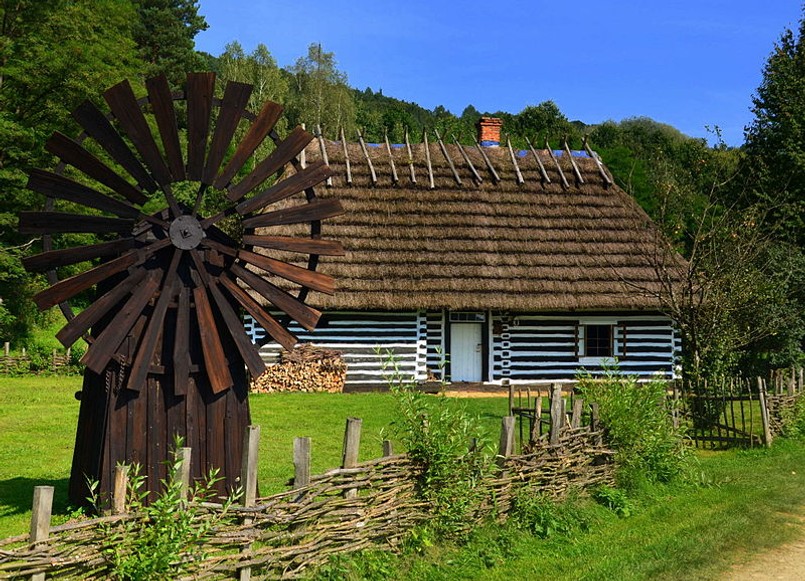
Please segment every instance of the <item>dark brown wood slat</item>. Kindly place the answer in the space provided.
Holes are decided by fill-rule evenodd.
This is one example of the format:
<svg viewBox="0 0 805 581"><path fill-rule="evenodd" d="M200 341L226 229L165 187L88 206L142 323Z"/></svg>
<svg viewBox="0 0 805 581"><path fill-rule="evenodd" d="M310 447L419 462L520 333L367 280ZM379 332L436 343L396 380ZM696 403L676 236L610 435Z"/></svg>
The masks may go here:
<svg viewBox="0 0 805 581"><path fill-rule="evenodd" d="M151 299L158 288L160 278L157 273L152 271L146 278L144 282L136 288L129 299L109 324L91 345L81 360L88 368L97 373L101 373L136 322L145 307Z"/></svg>
<svg viewBox="0 0 805 581"><path fill-rule="evenodd" d="M19 213L19 232L25 234L85 233L127 233L131 231L134 225L134 220L58 212L26 212Z"/></svg>
<svg viewBox="0 0 805 581"><path fill-rule="evenodd" d="M73 166L95 180L123 196L132 203L143 204L147 201L147 197L139 190L111 169L100 160L85 149L76 141L59 132L54 132L45 145L46 150L59 158L66 163Z"/></svg>
<svg viewBox="0 0 805 581"><path fill-rule="evenodd" d="M308 330L313 330L321 316L321 312L305 304L286 292L236 263L231 266L231 272L264 298L298 322Z"/></svg>
<svg viewBox="0 0 805 581"><path fill-rule="evenodd" d="M206 148L209 129L215 78L215 73L190 73L187 77L187 103L188 119L187 140L188 146L187 169L188 179L196 181L201 180L206 152Z"/></svg>
<svg viewBox="0 0 805 581"><path fill-rule="evenodd" d="M146 85L150 102L159 130L162 143L167 159L168 166L174 181L185 181L185 170L182 151L179 138L177 121L171 91L165 74L146 80Z"/></svg>
<svg viewBox="0 0 805 581"><path fill-rule="evenodd" d="M121 238L114 241L85 246L49 251L23 258L22 262L27 271L34 272L43 272L55 268L98 258L113 256L130 249L134 247L135 242L133 238Z"/></svg>
<svg viewBox="0 0 805 581"><path fill-rule="evenodd" d="M145 269L138 268L131 274L108 292L96 300L89 306L78 314L56 334L56 338L67 348L82 336L96 323L113 308L137 285L142 281L146 274Z"/></svg>
<svg viewBox="0 0 805 581"><path fill-rule="evenodd" d="M176 292L175 285L177 278L177 271L182 252L180 248L175 248L162 284L162 290L152 313L135 358L128 384L128 389L135 391L140 391L140 387L146 383L156 347L159 339L163 335L164 322L168 307Z"/></svg>
<svg viewBox="0 0 805 581"><path fill-rule="evenodd" d="M56 198L76 203L87 207L114 214L120 217L136 219L140 216L140 211L126 202L117 200L84 185L62 176L45 170L33 169L30 173L26 188L38 192L52 198Z"/></svg>
<svg viewBox="0 0 805 581"><path fill-rule="evenodd" d="M157 183L163 186L171 183L172 179L170 172L159 150L132 88L127 79L105 91L104 97L117 120L141 156Z"/></svg>
<svg viewBox="0 0 805 581"><path fill-rule="evenodd" d="M228 146L231 141L240 120L241 116L247 105L252 91L252 85L232 81L228 81L219 111L209 152L201 181L212 186Z"/></svg>
<svg viewBox="0 0 805 581"><path fill-rule="evenodd" d="M190 344L190 309L189 288L181 286L178 297L175 336L175 342L173 348L174 382L174 392L177 396L186 394L190 375L190 358L189 354Z"/></svg>
<svg viewBox="0 0 805 581"><path fill-rule="evenodd" d="M201 245L205 247L216 251L231 257L237 257L237 249L230 246L209 238L206 238L201 241Z"/></svg>
<svg viewBox="0 0 805 581"><path fill-rule="evenodd" d="M282 200L294 194L316 185L335 173L322 160L318 160L312 164L253 197L238 204L236 208L237 212L242 215L256 211L278 201Z"/></svg>
<svg viewBox="0 0 805 581"><path fill-rule="evenodd" d="M205 368L210 381L213 393L218 394L231 387L233 382L225 355L218 335L218 331L213 313L204 287L195 287L193 291L196 313L199 329Z"/></svg>
<svg viewBox="0 0 805 581"><path fill-rule="evenodd" d="M135 179L140 187L149 192L155 191L157 187L156 183L106 117L93 103L87 100L82 103L72 114L75 120L80 124L87 134L91 137L118 163Z"/></svg>
<svg viewBox="0 0 805 581"><path fill-rule="evenodd" d="M230 304L220 291L214 279L209 286L209 290L220 312L230 334L235 343L239 353L253 377L258 377L267 370L265 364L243 328L243 323L235 312Z"/></svg>
<svg viewBox="0 0 805 581"><path fill-rule="evenodd" d="M345 256L345 251L342 244L339 241L307 238L299 238L280 236L256 235L243 235L243 244L246 246L252 246L293 252L331 256Z"/></svg>
<svg viewBox="0 0 805 581"><path fill-rule="evenodd" d="M237 184L230 187L227 196L229 200L234 202L240 199L249 192L256 188L269 177L283 168L286 164L297 156L313 138L314 136L300 127L296 127L277 147L272 153L258 164L253 171Z"/></svg>
<svg viewBox="0 0 805 581"><path fill-rule="evenodd" d="M69 299L76 294L140 262L149 254L171 243L166 239L153 243L142 250L132 250L117 258L74 276L61 281L35 295L34 300L40 310L44 310Z"/></svg>
<svg viewBox="0 0 805 581"><path fill-rule="evenodd" d="M257 253L241 250L238 254L238 258L252 265L290 281L295 282L310 289L331 295L335 293L335 280L331 276L279 261Z"/></svg>
<svg viewBox="0 0 805 581"><path fill-rule="evenodd" d="M254 318L272 338L289 351L293 349L298 340L296 336L287 331L280 323L264 310L262 306L234 281L226 276L223 276L218 279L221 283L229 292Z"/></svg>
<svg viewBox="0 0 805 581"><path fill-rule="evenodd" d="M307 222L335 217L343 214L344 210L339 200L317 200L311 203L257 215L243 220L242 224L246 228L255 228L268 226Z"/></svg>
<svg viewBox="0 0 805 581"><path fill-rule="evenodd" d="M221 173L214 181L214 186L219 189L225 189L234 177L273 128L283 112L283 108L275 102L267 101L264 105L236 150L234 154Z"/></svg>

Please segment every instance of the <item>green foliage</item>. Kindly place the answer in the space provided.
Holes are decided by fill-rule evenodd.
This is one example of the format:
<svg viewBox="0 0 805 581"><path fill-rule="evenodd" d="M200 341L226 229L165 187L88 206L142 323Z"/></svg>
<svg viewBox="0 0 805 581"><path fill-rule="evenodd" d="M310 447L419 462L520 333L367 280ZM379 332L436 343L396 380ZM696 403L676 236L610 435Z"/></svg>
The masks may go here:
<svg viewBox="0 0 805 581"><path fill-rule="evenodd" d="M801 393L792 406L784 409L782 415L782 434L786 437L795 437L802 438L805 434L805 397Z"/></svg>
<svg viewBox="0 0 805 581"><path fill-rule="evenodd" d="M214 483L219 480L217 470L211 471L205 480L197 483L189 489L187 501L182 498L182 485L179 473L182 461L177 453L183 443L178 436L174 443L173 460L169 465L168 478L162 482L163 490L153 502L147 503L148 494L145 476L139 473L139 465L130 467L127 495L127 508L129 512L138 513L141 517L123 521L118 527L110 526L107 554L113 566L114 578L127 580L174 579L194 562L204 558L204 542L216 525L229 516L227 510L234 500L236 493L226 500L221 510L207 511L200 507L198 503L214 500Z"/></svg>
<svg viewBox="0 0 805 581"><path fill-rule="evenodd" d="M638 486L642 481L653 482L669 482L687 473L691 459L688 449L684 443L682 430L674 427L666 403L667 383L657 380L639 384L636 377L623 375L615 369L608 371L603 379L581 376L578 387L585 400L598 403L601 421L606 430L607 442L615 448L619 483L628 488Z"/></svg>
<svg viewBox="0 0 805 581"><path fill-rule="evenodd" d="M388 551L378 550L364 550L355 553L337 554L331 555L328 563L316 569L312 577L315 581L336 581L349 580L384 581L394 577L395 570L394 566L396 558L394 554Z"/></svg>
<svg viewBox="0 0 805 581"><path fill-rule="evenodd" d="M557 535L571 536L576 533L588 530L592 523L587 512L581 509L578 499L572 496L560 503L531 487L521 487L514 499L510 516L515 525L539 538L547 538Z"/></svg>
<svg viewBox="0 0 805 581"><path fill-rule="evenodd" d="M624 490L607 486L602 486L593 491L592 496L594 500L611 510L620 517L629 517L634 511L634 506L632 501Z"/></svg>

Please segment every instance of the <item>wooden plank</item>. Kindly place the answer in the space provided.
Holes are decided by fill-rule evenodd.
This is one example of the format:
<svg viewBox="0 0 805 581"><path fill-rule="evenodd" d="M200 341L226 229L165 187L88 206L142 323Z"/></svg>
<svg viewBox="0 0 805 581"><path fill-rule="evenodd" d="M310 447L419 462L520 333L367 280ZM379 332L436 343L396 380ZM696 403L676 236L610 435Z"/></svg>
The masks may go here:
<svg viewBox="0 0 805 581"><path fill-rule="evenodd" d="M282 200L316 185L335 173L321 160L317 160L306 168L279 182L257 195L237 205L235 210L242 215L259 210L271 204Z"/></svg>
<svg viewBox="0 0 805 581"><path fill-rule="evenodd" d="M281 236L247 234L243 236L243 242L244 246L260 247L293 252L331 256L345 256L345 251L342 244L339 241L308 238L300 238Z"/></svg>
<svg viewBox="0 0 805 581"><path fill-rule="evenodd" d="M248 175L235 185L229 188L227 196L230 201L235 202L257 187L269 177L280 170L304 149L314 136L300 127L296 127L285 139L280 142L275 150L255 167ZM246 213L239 210L241 214Z"/></svg>
<svg viewBox="0 0 805 581"><path fill-rule="evenodd" d="M281 116L283 109L279 104L267 100L230 160L214 182L214 186L219 189L225 189L269 133Z"/></svg>
<svg viewBox="0 0 805 581"><path fill-rule="evenodd" d="M193 293L201 341L204 363L213 393L218 394L233 386L233 381L228 367L228 363L219 338L217 326L206 291L203 287L195 287Z"/></svg>
<svg viewBox="0 0 805 581"><path fill-rule="evenodd" d="M253 377L257 377L263 374L266 369L265 364L244 329L242 322L232 308L230 304L218 288L213 280L208 288L212 296L214 301L217 306L229 333L234 341L237 349L246 365Z"/></svg>
<svg viewBox="0 0 805 581"><path fill-rule="evenodd" d="M19 213L19 232L25 234L85 233L117 233L122 234L130 232L134 225L134 220L118 218L114 218L59 212L24 211Z"/></svg>
<svg viewBox="0 0 805 581"><path fill-rule="evenodd" d="M565 422L564 407L564 400L562 396L562 389L560 384L552 384L550 398L550 422L551 420L549 440L551 445L555 445L559 443L561 432Z"/></svg>
<svg viewBox="0 0 805 581"><path fill-rule="evenodd" d="M243 250L238 252L238 258L261 269L311 289L331 295L335 294L335 280L331 276L273 259L267 256Z"/></svg>
<svg viewBox="0 0 805 581"><path fill-rule="evenodd" d="M188 73L187 78L187 143L188 147L187 162L187 171L188 179L194 181L200 181L202 177L211 115L215 78L215 73Z"/></svg>
<svg viewBox="0 0 805 581"><path fill-rule="evenodd" d="M349 417L346 421L341 466L343 468L351 468L357 466L359 459L359 452L362 423L362 419L353 417Z"/></svg>
<svg viewBox="0 0 805 581"><path fill-rule="evenodd" d="M234 281L226 276L223 276L218 279L221 283L229 292L273 339L289 351L293 349L298 340L294 335L289 332L273 318L270 314L266 313L262 306Z"/></svg>
<svg viewBox="0 0 805 581"><path fill-rule="evenodd" d="M321 220L341 215L345 212L339 200L316 200L307 204L261 214L244 219L242 223L245 228L254 228L277 225L281 225Z"/></svg>
<svg viewBox="0 0 805 581"><path fill-rule="evenodd" d="M242 448L243 452L241 466L241 481L243 488L243 506L247 507L255 505L257 494L257 478L259 454L260 426L254 425L248 425L244 431Z"/></svg>
<svg viewBox="0 0 805 581"><path fill-rule="evenodd" d="M100 192L57 174L39 169L32 169L26 187L30 190L38 192L52 198L56 198L76 203L87 207L114 214L119 217L135 219L140 216L140 211L128 203L111 198Z"/></svg>
<svg viewBox="0 0 805 581"><path fill-rule="evenodd" d="M87 367L96 373L102 373L111 358L123 341L158 288L160 278L157 273L152 271L140 285L133 291L132 295L118 312L111 322L90 346L81 360Z"/></svg>
<svg viewBox="0 0 805 581"><path fill-rule="evenodd" d="M232 81L228 81L225 90L219 111L209 153L201 180L205 184L212 185L218 172L219 168L240 120L241 116L247 105L252 91L252 85Z"/></svg>
<svg viewBox="0 0 805 581"><path fill-rule="evenodd" d="M112 496L112 514L124 514L126 511L127 494L129 482L128 478L129 466L125 464L119 464L115 466L115 473Z"/></svg>
<svg viewBox="0 0 805 581"><path fill-rule="evenodd" d="M66 347L71 345L86 332L113 308L142 281L146 274L145 269L138 268L126 278L114 286L111 290L95 300L85 309L78 314L56 334L56 338Z"/></svg>
<svg viewBox="0 0 805 581"><path fill-rule="evenodd" d="M507 458L514 453L515 433L515 418L510 415L502 418L498 453L497 456L497 462L498 466L502 466Z"/></svg>
<svg viewBox="0 0 805 581"><path fill-rule="evenodd" d="M163 146L167 159L167 164L174 181L185 181L185 170L182 151L178 133L178 126L171 91L165 74L145 80L150 102L157 124Z"/></svg>
<svg viewBox="0 0 805 581"><path fill-rule="evenodd" d="M42 272L59 267L95 259L113 256L130 249L134 247L135 242L133 238L120 238L112 241L76 247L49 251L23 258L22 263L28 272Z"/></svg>
<svg viewBox="0 0 805 581"><path fill-rule="evenodd" d="M137 204L144 204L148 198L139 190L111 169L96 157L86 150L76 141L59 132L54 132L45 145L46 150L59 158L66 163L73 166L95 180L122 195L131 202Z"/></svg>
<svg viewBox="0 0 805 581"><path fill-rule="evenodd" d="M185 395L190 375L190 360L189 356L190 342L190 308L189 289L182 285L179 291L176 318L175 336L173 350L174 380L174 394L178 396Z"/></svg>
<svg viewBox="0 0 805 581"><path fill-rule="evenodd" d="M235 263L231 268L231 272L268 301L290 316L308 330L313 330L321 316L321 312L310 307L288 293Z"/></svg>
<svg viewBox="0 0 805 581"><path fill-rule="evenodd" d="M54 486L35 486L34 490L29 541L34 548L46 541L49 535L50 530L53 498L54 490ZM44 581L46 577L46 573L37 573L31 576L31 581Z"/></svg>
<svg viewBox="0 0 805 581"><path fill-rule="evenodd" d="M107 118L94 104L87 100L82 103L72 114L88 135L94 139L102 148L136 180L140 188L151 193L157 189L157 185L153 178L135 156L129 147L115 129Z"/></svg>
<svg viewBox="0 0 805 581"><path fill-rule="evenodd" d="M311 441L310 437L297 437L294 439L293 452L294 474L293 488L299 488L306 486L310 483L311 469Z"/></svg>

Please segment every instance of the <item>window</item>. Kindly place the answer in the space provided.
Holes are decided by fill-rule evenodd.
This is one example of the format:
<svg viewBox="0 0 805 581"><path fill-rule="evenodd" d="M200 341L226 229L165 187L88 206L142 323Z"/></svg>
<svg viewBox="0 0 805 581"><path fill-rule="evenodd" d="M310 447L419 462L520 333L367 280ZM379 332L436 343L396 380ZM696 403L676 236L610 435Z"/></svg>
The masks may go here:
<svg viewBox="0 0 805 581"><path fill-rule="evenodd" d="M606 324L588 324L584 326L584 356L591 357L611 357L614 355L613 344L613 326Z"/></svg>

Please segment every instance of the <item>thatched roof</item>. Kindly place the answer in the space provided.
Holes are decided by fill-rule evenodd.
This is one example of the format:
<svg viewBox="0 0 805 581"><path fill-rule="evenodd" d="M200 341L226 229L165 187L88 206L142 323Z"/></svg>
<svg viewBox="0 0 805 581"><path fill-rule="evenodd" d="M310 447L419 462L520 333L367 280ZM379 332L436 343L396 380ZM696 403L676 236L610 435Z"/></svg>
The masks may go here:
<svg viewBox="0 0 805 581"><path fill-rule="evenodd" d="M660 287L651 259L663 244L653 223L632 198L614 184L597 159L586 152L536 152L547 174L546 180L532 151L513 151L524 183L520 182L508 147L484 148L498 182L479 148L435 143L405 146L367 145L352 143L344 143L315 139L306 149L304 159L307 164L322 157L322 145L334 174L329 185L316 186L317 198L339 198L347 213L322 223L322 238L340 240L346 249L345 257L322 256L318 270L336 277L337 291L333 297L313 291L307 302L319 308L358 309L487 309L521 311L616 310L658 309L656 294ZM271 234L305 233L301 227L286 227ZM483 181L478 182L470 163Z"/></svg>

